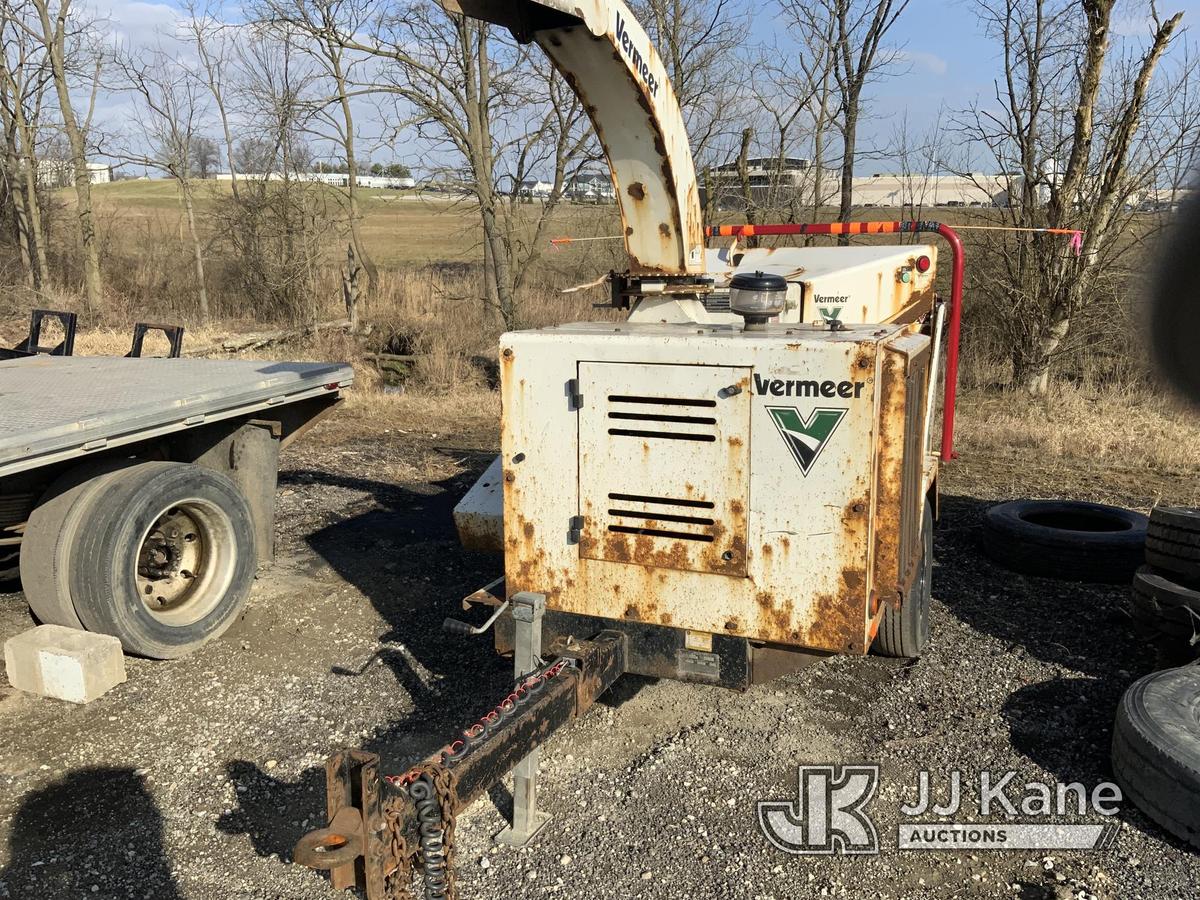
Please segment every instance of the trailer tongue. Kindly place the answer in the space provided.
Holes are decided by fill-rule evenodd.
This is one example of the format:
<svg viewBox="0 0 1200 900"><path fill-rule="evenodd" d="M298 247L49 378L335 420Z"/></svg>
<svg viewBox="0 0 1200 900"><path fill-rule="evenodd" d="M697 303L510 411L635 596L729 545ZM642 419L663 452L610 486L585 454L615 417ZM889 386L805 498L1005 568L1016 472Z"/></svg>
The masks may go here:
<svg viewBox="0 0 1200 900"><path fill-rule="evenodd" d="M326 764L329 826L306 834L295 847L294 860L312 868L329 870L334 887L358 887L371 900L408 896L413 862L418 859L423 867L427 897L453 896L452 855L455 817L532 753L558 729L584 714L626 669L626 636L616 631L603 631L590 640L559 639L550 649L549 662L520 677L499 704L462 732L463 736L398 776L380 776L377 755L351 750L333 755ZM532 815L528 821L514 823L516 843L524 843L541 823L532 802L516 805ZM516 600L531 609L544 599L528 595ZM532 791L532 773L528 773L526 787Z"/></svg>

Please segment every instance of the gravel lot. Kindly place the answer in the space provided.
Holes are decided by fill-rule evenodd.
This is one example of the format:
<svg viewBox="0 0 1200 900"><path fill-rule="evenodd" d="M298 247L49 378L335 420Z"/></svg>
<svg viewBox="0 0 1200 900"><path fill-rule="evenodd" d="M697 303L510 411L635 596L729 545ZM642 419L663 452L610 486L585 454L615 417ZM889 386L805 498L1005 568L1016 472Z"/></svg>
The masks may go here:
<svg viewBox="0 0 1200 900"><path fill-rule="evenodd" d="M916 664L873 658L834 658L743 694L700 686L624 679L615 695L551 741L543 755L542 803L555 817L533 847L519 852L493 844L509 795L501 789L460 818L457 865L463 897L1007 897L1191 898L1200 895L1200 858L1126 806L1115 848L1101 852L899 853L895 848L899 803L914 798L918 770L1018 771L1017 780L1081 781L1089 787L1109 778L1108 750L1114 706L1126 684L1153 668L1154 658L1132 638L1120 611L1125 591L1028 579L996 569L977 552L979 515L990 501L1016 496L1076 496L1146 508L1158 499L1196 504L1196 479L1013 457L961 459L945 477L935 573L935 631L932 650ZM188 659L168 663L128 660L129 682L86 708L23 696L0 678L0 898L341 898L320 875L287 863L291 846L304 831L323 823L323 758L339 746L363 746L381 753L391 771L423 756L496 700L511 671L487 640L444 636L438 626L462 596L498 575L498 560L458 548L449 512L494 449L495 437L486 423L468 424L460 434L403 433L393 423L372 432L328 425L288 455L280 486L280 563L258 583L245 618L225 637ZM882 763L881 791L872 803L884 850L874 858L796 857L775 850L756 828L756 800L795 798L797 763ZM16 585L0 585L0 640L31 625Z"/></svg>

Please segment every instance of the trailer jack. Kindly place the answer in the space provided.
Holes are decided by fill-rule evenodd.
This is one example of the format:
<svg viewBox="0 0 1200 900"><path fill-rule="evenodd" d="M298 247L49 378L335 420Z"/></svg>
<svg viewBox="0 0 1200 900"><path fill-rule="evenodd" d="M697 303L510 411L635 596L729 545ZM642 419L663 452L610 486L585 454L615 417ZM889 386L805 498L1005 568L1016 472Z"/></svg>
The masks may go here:
<svg viewBox="0 0 1200 900"><path fill-rule="evenodd" d="M452 858L456 816L515 768L513 825L500 834L499 840L519 847L533 837L546 819L536 808L537 749L557 730L585 713L627 669L627 636L617 631L602 631L590 640L559 638L549 649L550 663L540 664L541 615L545 598L538 594L517 594L511 599L518 630L514 666L522 675L500 703L442 749L397 777L380 775L378 755L356 749L337 752L326 761L328 826L303 835L294 850L294 861L315 869L328 870L334 888L360 888L368 900L410 896L411 874L415 864L424 870L426 898L454 897Z"/></svg>

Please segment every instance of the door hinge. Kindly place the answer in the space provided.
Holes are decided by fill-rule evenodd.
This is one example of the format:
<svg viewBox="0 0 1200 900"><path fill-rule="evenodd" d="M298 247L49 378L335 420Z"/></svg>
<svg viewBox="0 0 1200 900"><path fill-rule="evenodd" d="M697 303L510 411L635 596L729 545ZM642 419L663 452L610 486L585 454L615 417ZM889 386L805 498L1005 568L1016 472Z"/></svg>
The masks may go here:
<svg viewBox="0 0 1200 900"><path fill-rule="evenodd" d="M581 393L578 379L568 379L567 385L567 389L570 407L571 412L582 408L583 402L583 398Z"/></svg>
<svg viewBox="0 0 1200 900"><path fill-rule="evenodd" d="M581 542L582 538L582 533L585 523L585 518L582 516L573 516L569 519L568 544L577 544Z"/></svg>

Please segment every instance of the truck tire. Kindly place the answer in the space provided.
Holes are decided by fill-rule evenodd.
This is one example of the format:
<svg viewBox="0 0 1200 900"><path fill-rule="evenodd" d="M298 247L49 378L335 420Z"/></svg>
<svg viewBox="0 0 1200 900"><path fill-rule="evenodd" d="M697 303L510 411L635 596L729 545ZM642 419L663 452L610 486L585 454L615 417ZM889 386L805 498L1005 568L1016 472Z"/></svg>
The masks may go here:
<svg viewBox="0 0 1200 900"><path fill-rule="evenodd" d="M921 536L921 556L913 584L899 609L889 605L885 606L872 648L879 655L902 658L918 658L928 643L930 635L930 613L933 559L933 516L931 504L926 500L923 514Z"/></svg>
<svg viewBox="0 0 1200 900"><path fill-rule="evenodd" d="M1176 584L1151 566L1144 566L1136 573L1132 587L1132 610L1134 621L1144 630L1155 635L1190 643L1200 632L1200 590Z"/></svg>
<svg viewBox="0 0 1200 900"><path fill-rule="evenodd" d="M1079 582L1128 583L1144 560L1147 520L1144 514L1117 507L1077 501L1053 500L1019 500L996 505L985 511L983 532L983 549L992 560L1009 570L1025 574Z"/></svg>
<svg viewBox="0 0 1200 900"><path fill-rule="evenodd" d="M1166 830L1194 847L1200 847L1200 716L1200 665L1158 671L1139 680L1124 693L1119 705L1115 723L1112 748L1112 762L1115 778L1126 796L1147 816Z"/></svg>
<svg viewBox="0 0 1200 900"><path fill-rule="evenodd" d="M1150 565L1170 573L1191 584L1200 585L1200 510L1192 509L1155 507L1151 512L1147 533L1145 557Z"/></svg>
<svg viewBox="0 0 1200 900"><path fill-rule="evenodd" d="M21 585L27 603L39 622L79 629L85 628L77 615L71 596L68 575L72 565L71 549L76 538L82 513L96 492L114 472L134 464L132 459L93 461L70 469L52 482L30 515L22 539L19 563Z"/></svg>
<svg viewBox="0 0 1200 900"><path fill-rule="evenodd" d="M70 577L71 592L79 618L89 630L118 636L127 652L162 659L183 656L225 631L238 617L246 601L256 570L255 533L250 507L234 483L223 474L194 465L165 461L138 464L111 477L96 493L81 518Z"/></svg>

